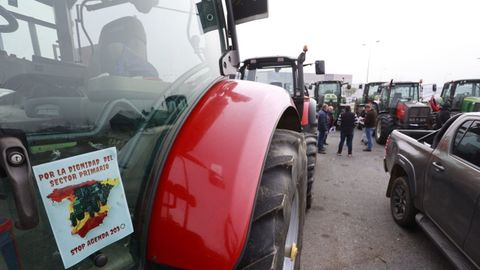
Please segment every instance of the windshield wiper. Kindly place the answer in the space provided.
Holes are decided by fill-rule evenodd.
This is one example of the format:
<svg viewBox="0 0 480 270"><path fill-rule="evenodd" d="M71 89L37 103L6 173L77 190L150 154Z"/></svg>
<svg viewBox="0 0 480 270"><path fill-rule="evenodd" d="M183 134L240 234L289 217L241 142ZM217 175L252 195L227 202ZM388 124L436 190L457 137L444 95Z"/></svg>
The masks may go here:
<svg viewBox="0 0 480 270"><path fill-rule="evenodd" d="M17 19L7 10L2 6L0 4L0 16L4 18L6 20L8 24L4 25L0 25L0 33L8 33L15 32L18 28L19 27Z"/></svg>

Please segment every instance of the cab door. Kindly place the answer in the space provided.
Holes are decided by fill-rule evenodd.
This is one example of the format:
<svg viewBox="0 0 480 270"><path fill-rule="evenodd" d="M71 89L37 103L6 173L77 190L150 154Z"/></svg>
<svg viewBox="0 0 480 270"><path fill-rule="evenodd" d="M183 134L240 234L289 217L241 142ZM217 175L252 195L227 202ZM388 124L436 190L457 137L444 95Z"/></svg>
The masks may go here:
<svg viewBox="0 0 480 270"><path fill-rule="evenodd" d="M447 131L447 134L454 134L444 136L437 148L432 154L426 169L426 184L424 202L425 212L432 220L457 246L462 247L470 228L472 218L474 214L476 205L480 192L480 183L478 167L480 150L479 138L477 127L479 121L467 120L457 125L453 126L449 129L455 129L453 133Z"/></svg>
<svg viewBox="0 0 480 270"><path fill-rule="evenodd" d="M478 265L480 265L480 196L477 196L475 207L474 211L475 211L468 234L465 241L464 248L467 255ZM477 186L480 182L480 121L476 121L470 128L470 135L473 137L470 140L472 149L471 149L474 154L469 159L471 160L473 173L477 175L476 176L475 181L477 182Z"/></svg>

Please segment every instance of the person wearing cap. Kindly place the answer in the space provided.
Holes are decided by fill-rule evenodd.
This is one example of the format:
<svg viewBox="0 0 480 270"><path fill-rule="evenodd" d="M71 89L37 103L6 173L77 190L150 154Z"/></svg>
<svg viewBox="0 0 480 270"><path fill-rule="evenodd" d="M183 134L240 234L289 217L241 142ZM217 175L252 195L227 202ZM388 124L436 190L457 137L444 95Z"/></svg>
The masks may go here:
<svg viewBox="0 0 480 270"><path fill-rule="evenodd" d="M372 109L372 105L370 104L366 104L365 107L366 114L364 119L365 133L367 140L367 148L363 149L363 151L367 151L368 152L372 151L373 144L372 141L372 136L374 127L375 127L377 115L375 111L375 110Z"/></svg>

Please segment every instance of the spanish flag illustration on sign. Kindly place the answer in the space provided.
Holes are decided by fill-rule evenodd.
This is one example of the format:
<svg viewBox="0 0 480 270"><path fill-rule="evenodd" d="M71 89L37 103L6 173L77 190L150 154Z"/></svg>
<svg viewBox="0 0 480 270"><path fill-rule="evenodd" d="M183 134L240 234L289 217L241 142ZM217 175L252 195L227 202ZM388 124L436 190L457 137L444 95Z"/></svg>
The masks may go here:
<svg viewBox="0 0 480 270"><path fill-rule="evenodd" d="M107 203L110 191L113 187L118 185L120 179L107 179L103 181L98 181L92 180L75 185L69 186L59 189L55 189L47 197L55 202L60 202L67 199L70 202L69 207L69 217L72 227L72 234L77 234L84 238L88 232L103 223L104 218L108 215L108 211L110 207Z"/></svg>

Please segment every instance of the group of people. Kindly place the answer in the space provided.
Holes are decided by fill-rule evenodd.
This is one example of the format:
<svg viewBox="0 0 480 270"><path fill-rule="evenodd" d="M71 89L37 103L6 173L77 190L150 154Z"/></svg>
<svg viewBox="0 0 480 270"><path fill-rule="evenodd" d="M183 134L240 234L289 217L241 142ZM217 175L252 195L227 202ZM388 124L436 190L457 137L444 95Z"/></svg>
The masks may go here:
<svg viewBox="0 0 480 270"><path fill-rule="evenodd" d="M348 156L352 157L352 146L355 124L357 122L357 118L356 114L352 112L350 106L346 106L344 111L338 117L337 122L337 126L339 126L340 136L340 141L338 148L337 155L342 155L343 147L346 140L348 152ZM335 122L333 118L333 107L326 104L324 104L318 114L318 153L325 154L326 139ZM364 130L367 140L367 147L362 151L371 152L373 147L372 136L376 121L377 114L370 104L366 104L365 109L366 112L364 122L365 129Z"/></svg>

